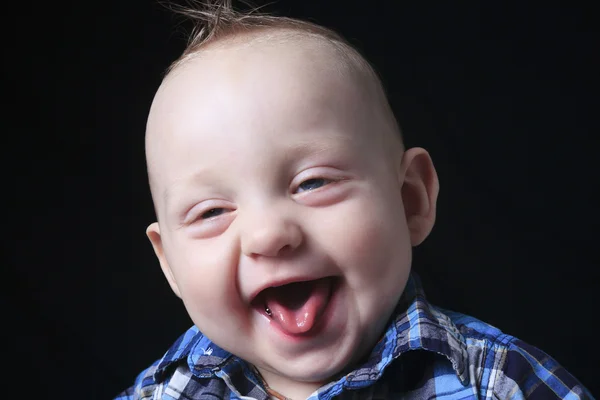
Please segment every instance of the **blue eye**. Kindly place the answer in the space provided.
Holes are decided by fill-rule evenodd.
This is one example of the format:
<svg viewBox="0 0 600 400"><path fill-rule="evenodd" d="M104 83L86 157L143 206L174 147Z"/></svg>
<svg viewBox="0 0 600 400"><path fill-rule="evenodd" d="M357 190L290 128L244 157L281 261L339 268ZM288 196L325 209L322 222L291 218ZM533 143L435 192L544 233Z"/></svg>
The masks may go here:
<svg viewBox="0 0 600 400"><path fill-rule="evenodd" d="M321 178L312 178L314 179L309 179L301 183L298 187L298 192L302 192L307 191L314 190L326 185L329 181L325 179Z"/></svg>
<svg viewBox="0 0 600 400"><path fill-rule="evenodd" d="M226 209L222 208L214 208L207 211L200 216L201 219L207 219L218 216L224 213Z"/></svg>

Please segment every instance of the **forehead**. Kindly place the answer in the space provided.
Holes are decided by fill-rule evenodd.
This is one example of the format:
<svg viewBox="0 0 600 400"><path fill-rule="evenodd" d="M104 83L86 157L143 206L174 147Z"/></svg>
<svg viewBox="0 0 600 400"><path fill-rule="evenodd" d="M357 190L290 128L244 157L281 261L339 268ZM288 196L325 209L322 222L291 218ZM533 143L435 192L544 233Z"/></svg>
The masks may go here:
<svg viewBox="0 0 600 400"><path fill-rule="evenodd" d="M290 104L302 99L308 102L322 100L334 91L341 94L342 91L363 91L362 86L348 62L342 58L339 50L322 39L292 37L284 36L271 41L261 36L243 43L238 39L231 43L213 45L192 56L183 64L169 74L161 86L155 98L150 117L178 112L193 106L195 112L225 103L233 109L251 96L256 104L270 106L269 99L280 105Z"/></svg>

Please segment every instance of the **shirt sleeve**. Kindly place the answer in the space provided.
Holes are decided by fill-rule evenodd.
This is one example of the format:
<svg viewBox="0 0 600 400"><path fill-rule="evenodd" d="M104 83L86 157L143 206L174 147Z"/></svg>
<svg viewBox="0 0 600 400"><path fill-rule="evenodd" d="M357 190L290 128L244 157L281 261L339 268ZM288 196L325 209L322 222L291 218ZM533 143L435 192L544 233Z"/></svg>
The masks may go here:
<svg viewBox="0 0 600 400"><path fill-rule="evenodd" d="M494 395L500 399L511 399L548 400L557 399L580 400L593 400L594 398L588 390L572 375L555 360L541 350L518 339L514 339L509 345L499 364L493 389Z"/></svg>
<svg viewBox="0 0 600 400"><path fill-rule="evenodd" d="M115 400L134 400L134 386L131 386L131 387L124 391L118 394L114 399Z"/></svg>
<svg viewBox="0 0 600 400"><path fill-rule="evenodd" d="M159 361L156 361L153 365L138 374L133 385L117 395L113 400L135 400L146 399L154 396L155 392L163 386L155 383L153 376Z"/></svg>

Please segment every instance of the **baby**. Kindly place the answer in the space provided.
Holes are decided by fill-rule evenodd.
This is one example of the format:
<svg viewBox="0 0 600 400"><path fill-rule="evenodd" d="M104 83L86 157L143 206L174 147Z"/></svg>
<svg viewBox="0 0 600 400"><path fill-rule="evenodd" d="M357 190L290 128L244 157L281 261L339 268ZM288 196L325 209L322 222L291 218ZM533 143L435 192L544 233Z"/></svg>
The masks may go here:
<svg viewBox="0 0 600 400"><path fill-rule="evenodd" d="M162 357L137 377L135 384L116 399L332 399L421 399L592 398L588 391L555 361L541 351L474 318L437 308L426 301L417 277L411 273L411 248L425 240L435 223L438 180L430 155L423 148L406 148L378 77L365 59L336 33L311 23L280 17L237 13L226 0L191 13L200 26L183 55L172 65L156 94L148 117L146 147L149 180L158 221L148 226L147 233L172 291L182 300L194 324Z"/></svg>

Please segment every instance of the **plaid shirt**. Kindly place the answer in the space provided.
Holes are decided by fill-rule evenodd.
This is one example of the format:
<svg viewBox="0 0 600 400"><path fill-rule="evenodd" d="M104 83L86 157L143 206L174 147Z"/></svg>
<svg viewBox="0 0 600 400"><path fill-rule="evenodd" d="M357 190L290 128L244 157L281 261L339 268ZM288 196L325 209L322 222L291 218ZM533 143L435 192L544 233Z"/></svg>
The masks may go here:
<svg viewBox="0 0 600 400"><path fill-rule="evenodd" d="M338 398L344 399L594 399L588 390L553 359L538 349L526 343L474 318L435 307L427 302L417 277L413 274L409 280L393 320L365 363L343 377L320 388L310 396L309 400ZM117 396L115 400L136 399L248 399L267 400L269 397L264 386L249 364L218 347L193 327L181 336L162 358L140 374L132 387Z"/></svg>

